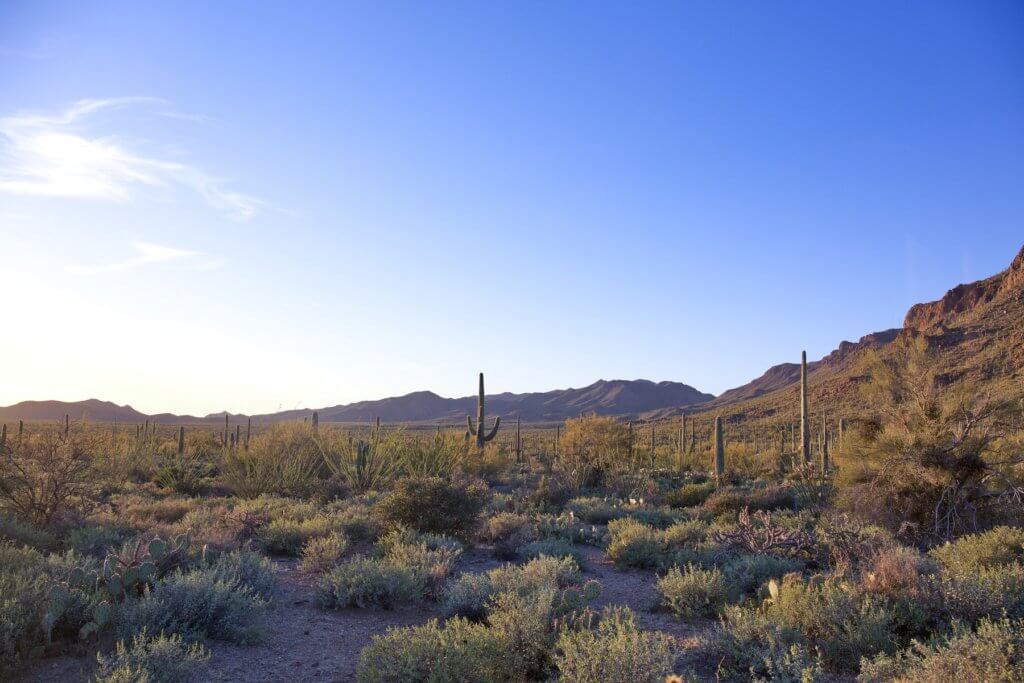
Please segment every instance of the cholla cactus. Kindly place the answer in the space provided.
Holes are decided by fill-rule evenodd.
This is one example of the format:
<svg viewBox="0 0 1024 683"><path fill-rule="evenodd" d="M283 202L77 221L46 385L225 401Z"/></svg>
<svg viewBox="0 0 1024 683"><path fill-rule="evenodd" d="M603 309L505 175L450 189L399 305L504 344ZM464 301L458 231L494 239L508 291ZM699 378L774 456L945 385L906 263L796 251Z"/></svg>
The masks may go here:
<svg viewBox="0 0 1024 683"><path fill-rule="evenodd" d="M477 417L477 423L475 427L471 416L467 416L468 431L467 436L472 436L476 438L477 447L481 448L495 437L500 425L500 417L496 417L492 429L488 433L485 428L485 406L484 375L481 371L479 375L479 383Z"/></svg>

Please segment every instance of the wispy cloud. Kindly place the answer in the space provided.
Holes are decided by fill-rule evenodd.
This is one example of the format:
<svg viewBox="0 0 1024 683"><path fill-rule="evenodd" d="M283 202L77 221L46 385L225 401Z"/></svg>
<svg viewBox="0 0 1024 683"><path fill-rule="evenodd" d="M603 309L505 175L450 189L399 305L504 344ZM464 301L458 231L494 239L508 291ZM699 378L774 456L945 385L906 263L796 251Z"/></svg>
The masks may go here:
<svg viewBox="0 0 1024 683"><path fill-rule="evenodd" d="M223 261L209 259L201 252L176 248L142 241L133 241L132 247L136 253L134 257L126 260L105 264L88 266L78 265L69 266L68 270L73 273L88 275L108 272L128 270L151 264L157 264L183 260L188 261L192 268L206 270L215 269L223 266Z"/></svg>
<svg viewBox="0 0 1024 683"><path fill-rule="evenodd" d="M88 124L103 112L120 107L165 103L157 98L123 97L116 98L80 100L58 114L22 114L0 117L0 192L25 195L97 199L112 201L128 201L143 187L182 186L197 193L211 206L234 218L249 219L264 204L260 200L225 187L224 181L188 164L155 158L131 149L129 145L116 137L102 136L90 131Z"/></svg>

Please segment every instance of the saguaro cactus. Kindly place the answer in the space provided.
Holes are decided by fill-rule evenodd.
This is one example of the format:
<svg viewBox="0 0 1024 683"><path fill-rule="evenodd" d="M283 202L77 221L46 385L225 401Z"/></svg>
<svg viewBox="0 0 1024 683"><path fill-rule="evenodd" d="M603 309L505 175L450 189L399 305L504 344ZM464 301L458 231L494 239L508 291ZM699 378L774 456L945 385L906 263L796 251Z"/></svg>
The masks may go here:
<svg viewBox="0 0 1024 683"><path fill-rule="evenodd" d="M716 416L714 426L714 451L715 455L714 466L716 482L718 485L722 484L725 472L725 450L722 420L720 416Z"/></svg>
<svg viewBox="0 0 1024 683"><path fill-rule="evenodd" d="M496 417L492 429L487 433L485 426L485 404L484 375L481 371L479 374L479 384L477 414L477 423L475 427L471 416L467 416L468 434L476 438L477 446L481 448L495 437L500 425L500 417Z"/></svg>
<svg viewBox="0 0 1024 683"><path fill-rule="evenodd" d="M249 448L249 444L251 433L251 416L247 421L247 428L245 436L244 445L244 449L247 451Z"/></svg>
<svg viewBox="0 0 1024 683"><path fill-rule="evenodd" d="M806 351L802 351L801 361L800 382L800 412L801 416L800 429L800 453L804 462L807 463L811 462L810 441L810 429L808 403L807 372Z"/></svg>
<svg viewBox="0 0 1024 683"><path fill-rule="evenodd" d="M319 423L318 416L318 412L314 411L312 415L312 429L314 436L318 435L318 427Z"/></svg>
<svg viewBox="0 0 1024 683"><path fill-rule="evenodd" d="M829 450L827 420L823 414L822 423L821 445L820 456L820 466L822 474L827 473L829 468Z"/></svg>
<svg viewBox="0 0 1024 683"><path fill-rule="evenodd" d="M229 444L229 416L227 412L225 414L223 436L223 443L226 448Z"/></svg>
<svg viewBox="0 0 1024 683"><path fill-rule="evenodd" d="M7 433L7 427L5 423L2 425L2 429L0 429L0 448L4 447L6 443Z"/></svg>
<svg viewBox="0 0 1024 683"><path fill-rule="evenodd" d="M184 453L185 445L185 431L183 426L179 426L178 435L178 454L181 455Z"/></svg>
<svg viewBox="0 0 1024 683"><path fill-rule="evenodd" d="M69 437L69 431L70 423L69 416L67 413L65 416L64 432L64 436L65 440Z"/></svg>

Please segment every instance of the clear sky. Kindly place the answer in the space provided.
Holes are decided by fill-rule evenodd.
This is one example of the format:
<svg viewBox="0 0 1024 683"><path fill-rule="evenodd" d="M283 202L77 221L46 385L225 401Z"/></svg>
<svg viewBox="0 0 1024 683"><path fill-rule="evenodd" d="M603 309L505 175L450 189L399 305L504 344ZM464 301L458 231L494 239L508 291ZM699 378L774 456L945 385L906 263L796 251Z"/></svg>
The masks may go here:
<svg viewBox="0 0 1024 683"><path fill-rule="evenodd" d="M369 2L0 2L0 405L27 399L108 399L150 412L262 411L327 405L430 389L447 396L472 394L481 369L492 392L580 387L601 378L678 380L714 394L747 381L775 363L825 355L842 340L900 324L908 306L1004 268L1024 242L1024 3L1018 2Z"/></svg>

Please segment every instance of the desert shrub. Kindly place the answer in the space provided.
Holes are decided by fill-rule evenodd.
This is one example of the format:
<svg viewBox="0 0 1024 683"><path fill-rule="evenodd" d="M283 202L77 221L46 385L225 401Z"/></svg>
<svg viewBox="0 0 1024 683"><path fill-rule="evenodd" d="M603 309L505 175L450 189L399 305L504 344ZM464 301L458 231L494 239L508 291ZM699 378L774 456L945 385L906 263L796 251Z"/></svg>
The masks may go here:
<svg viewBox="0 0 1024 683"><path fill-rule="evenodd" d="M294 423L279 423L271 426L252 438L248 449L233 448L225 450L220 463L221 476L226 486L241 498L253 498L267 494L274 494L301 498L309 496L315 490L321 458L311 431L305 425Z"/></svg>
<svg viewBox="0 0 1024 683"><path fill-rule="evenodd" d="M1024 561L1024 529L1003 526L995 528L983 533L964 536L933 549L929 552L943 567L952 572L959 574L987 567L997 566Z"/></svg>
<svg viewBox="0 0 1024 683"><path fill-rule="evenodd" d="M129 646L123 641L117 642L116 651L112 656L97 655L98 667L95 678L97 683L176 683L190 679L211 655L200 643L186 644L180 635L160 635L151 637L144 631L133 637Z"/></svg>
<svg viewBox="0 0 1024 683"><path fill-rule="evenodd" d="M121 507L120 511L128 520L137 525L172 524L181 520L195 507L200 503L200 499L184 498L166 498L158 500L143 500L128 498Z"/></svg>
<svg viewBox="0 0 1024 683"><path fill-rule="evenodd" d="M370 541L380 536L382 532L382 526L380 520L374 515L372 507L365 499L358 498L338 502L328 507L335 528L346 535L349 539Z"/></svg>
<svg viewBox="0 0 1024 683"><path fill-rule="evenodd" d="M43 558L37 551L27 548L18 548L6 542L0 544L0 674L18 662L25 652L39 644L43 636L42 623L48 607L48 583L45 575Z"/></svg>
<svg viewBox="0 0 1024 683"><path fill-rule="evenodd" d="M554 618L556 592L548 589L528 594L509 592L497 594L489 606L487 620L490 632L502 656L496 662L500 677L505 680L531 680L544 679L549 668L551 651L556 635Z"/></svg>
<svg viewBox="0 0 1024 683"><path fill-rule="evenodd" d="M152 477L153 482L162 488L167 490L189 495L194 495L201 492L205 488L206 480L215 474L215 469L210 462L193 451L188 451L183 454L176 453L163 455Z"/></svg>
<svg viewBox="0 0 1024 683"><path fill-rule="evenodd" d="M694 483L686 484L665 494L665 502L672 507L677 508L686 508L700 505L704 503L707 499L715 490L715 484L711 482L705 483Z"/></svg>
<svg viewBox="0 0 1024 683"><path fill-rule="evenodd" d="M322 461L331 472L340 479L353 491L360 493L383 488L399 471L401 452L410 445L404 443L402 430L386 432L378 428L373 430L368 440L354 440L347 436L339 433L321 434L315 443Z"/></svg>
<svg viewBox="0 0 1024 683"><path fill-rule="evenodd" d="M426 597L433 598L439 597L442 587L447 579L454 571L462 551L460 547L453 546L449 543L439 543L432 547L426 542L416 542L414 543L392 543L385 552L384 561L392 566L409 572L419 586L419 592Z"/></svg>
<svg viewBox="0 0 1024 683"><path fill-rule="evenodd" d="M862 661L859 683L882 683L886 681L898 681L902 683L931 683L937 681L984 681L988 683L1009 683L1024 679L1024 622L1005 619L998 621L984 619L973 632L960 624L949 637L929 645L918 643L908 650L899 652L894 656L883 654Z"/></svg>
<svg viewBox="0 0 1024 683"><path fill-rule="evenodd" d="M99 492L99 483L94 463L96 445L95 436L80 429L73 429L66 436L62 430L48 430L26 434L7 441L4 447L0 447L0 504L6 512L21 520L38 527L44 528L62 515L82 510L90 504Z"/></svg>
<svg viewBox="0 0 1024 683"><path fill-rule="evenodd" d="M274 596L276 584L271 560L255 552L243 551L232 551L219 554L216 558L206 564L206 571L212 580L247 589L259 598L268 601Z"/></svg>
<svg viewBox="0 0 1024 683"><path fill-rule="evenodd" d="M561 433L556 466L562 479L573 489L577 491L587 486L613 483L616 478L627 476L638 469L641 463L635 458L632 449L633 436L628 425L613 418L591 415L567 420Z"/></svg>
<svg viewBox="0 0 1024 683"><path fill-rule="evenodd" d="M596 629L564 630L558 638L554 660L562 680L578 683L661 683L671 673L675 658L672 637L661 633L643 632L636 626L634 616L627 608L605 608Z"/></svg>
<svg viewBox="0 0 1024 683"><path fill-rule="evenodd" d="M269 553L296 556L300 554L303 546L312 539L325 537L332 533L332 520L325 516L318 516L306 519L276 519L257 531L257 537L264 549Z"/></svg>
<svg viewBox="0 0 1024 683"><path fill-rule="evenodd" d="M565 506L566 510L573 513L576 518L588 524L606 524L610 521L626 516L627 512L621 505L603 498L591 497L577 497L567 502Z"/></svg>
<svg viewBox="0 0 1024 683"><path fill-rule="evenodd" d="M851 434L836 454L841 505L913 542L933 543L980 531L1004 518L1018 495L1020 483L1013 470L1020 458L1013 439L1006 439L1015 405L986 401L972 395L966 383L958 388L944 387L937 377L941 363L937 363L923 336L898 343L884 358L876 355L871 364L872 380L864 388L883 416L880 429Z"/></svg>
<svg viewBox="0 0 1024 683"><path fill-rule="evenodd" d="M80 554L102 558L136 534L133 529L121 526L95 525L90 524L71 530L65 539L64 545Z"/></svg>
<svg viewBox="0 0 1024 683"><path fill-rule="evenodd" d="M636 506L632 506L627 509L627 515L631 518L641 523L660 529L664 529L682 520L683 518L682 514L675 510L668 508L660 508L646 507L641 503Z"/></svg>
<svg viewBox="0 0 1024 683"><path fill-rule="evenodd" d="M484 541L494 544L496 554L505 559L513 559L517 554L517 549L537 538L536 526L531 518L522 514L507 512L500 512L486 520L481 536Z"/></svg>
<svg viewBox="0 0 1024 683"><path fill-rule="evenodd" d="M479 513L487 502L488 492L486 487L477 483L462 485L451 483L440 478L410 478L399 479L393 490L378 502L376 510L384 522L391 527L404 526L418 531L462 537L468 536L477 526Z"/></svg>
<svg viewBox="0 0 1024 683"><path fill-rule="evenodd" d="M541 556L522 565L507 565L493 569L485 574L464 573L448 586L443 603L446 614L461 616L476 620L484 616L488 600L494 595L502 593L530 594L545 590L554 591L578 584L580 580L579 568L574 560L568 557Z"/></svg>
<svg viewBox="0 0 1024 683"><path fill-rule="evenodd" d="M427 439L404 440L399 443L397 469L405 476L450 478L466 460L467 448L465 440L459 435L448 433L434 435Z"/></svg>
<svg viewBox="0 0 1024 683"><path fill-rule="evenodd" d="M188 641L210 639L242 644L253 644L261 640L265 631L264 621L267 602L246 585L236 581L219 578L220 571L214 568L186 572L177 572L159 581L142 598L126 601L117 617L117 635L124 639L145 630L150 633L178 634Z"/></svg>
<svg viewBox="0 0 1024 683"><path fill-rule="evenodd" d="M995 618L1005 614L1011 618L1024 617L1024 565L1016 563L983 567L961 573L941 572L935 582L944 611L951 617L972 623L984 617Z"/></svg>
<svg viewBox="0 0 1024 683"><path fill-rule="evenodd" d="M662 536L668 547L675 549L696 545L706 540L708 535L708 524L698 519L676 522L663 531Z"/></svg>
<svg viewBox="0 0 1024 683"><path fill-rule="evenodd" d="M728 561L723 568L731 597L737 599L746 595L755 595L759 589L770 579L780 579L789 573L800 572L805 568L806 563L796 558L787 558L768 555L755 555L743 554Z"/></svg>
<svg viewBox="0 0 1024 683"><path fill-rule="evenodd" d="M545 537L525 544L518 549L518 554L525 559L534 559L542 556L557 557L571 557L580 565L584 564L582 553L575 549L572 543L562 538L554 537Z"/></svg>
<svg viewBox="0 0 1024 683"><path fill-rule="evenodd" d="M630 518L611 521L607 527L611 537L607 551L612 560L620 567L652 568L662 566L667 560L666 553L667 549L664 537L654 529Z"/></svg>
<svg viewBox="0 0 1024 683"><path fill-rule="evenodd" d="M691 619L713 615L727 601L727 587L724 574L718 568L706 570L692 565L681 568L674 566L663 576L657 580L657 590L660 596L660 603L680 618Z"/></svg>
<svg viewBox="0 0 1024 683"><path fill-rule="evenodd" d="M370 645L363 649L357 671L357 680L361 683L388 683L392 681L427 682L459 681L469 683L486 683L503 680L496 664L501 660L501 653L494 635L487 627L459 618L448 619L443 629L435 618L424 625L389 629L386 634L374 636Z"/></svg>
<svg viewBox="0 0 1024 683"><path fill-rule="evenodd" d="M0 513L0 541L8 541L18 546L27 545L39 550L46 550L51 549L57 545L57 539L51 532L36 527L29 523Z"/></svg>
<svg viewBox="0 0 1024 683"><path fill-rule="evenodd" d="M388 608L400 603L418 600L423 597L421 582L410 568L397 566L383 559L356 557L333 568L322 577L318 590L318 599L324 607L357 607L380 606Z"/></svg>
<svg viewBox="0 0 1024 683"><path fill-rule="evenodd" d="M768 488L748 490L733 488L726 488L720 489L711 494L704 502L704 508L715 516L735 514L746 508L751 512L796 509L796 503L792 489L781 486L773 486Z"/></svg>
<svg viewBox="0 0 1024 683"><path fill-rule="evenodd" d="M320 574L325 572L338 563L348 548L348 540L346 536L338 531L323 537L315 537L308 540L302 548L302 568L308 572Z"/></svg>
<svg viewBox="0 0 1024 683"><path fill-rule="evenodd" d="M861 594L846 584L820 579L806 581L790 574L779 584L770 584L773 595L760 606L725 607L723 622L715 637L716 656L721 658L724 671L737 675L753 672L764 676L769 668L781 665L793 646L801 646L820 655L823 664L834 672L855 672L861 657L894 650L896 644L892 614L886 609L884 601L874 596Z"/></svg>

